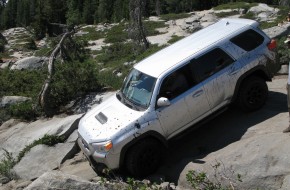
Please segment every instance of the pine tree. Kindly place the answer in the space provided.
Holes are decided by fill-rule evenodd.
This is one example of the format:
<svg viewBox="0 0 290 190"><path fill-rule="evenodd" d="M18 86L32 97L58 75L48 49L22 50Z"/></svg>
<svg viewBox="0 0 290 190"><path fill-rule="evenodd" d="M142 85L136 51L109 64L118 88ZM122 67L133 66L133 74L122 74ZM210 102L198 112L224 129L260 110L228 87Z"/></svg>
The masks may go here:
<svg viewBox="0 0 290 190"><path fill-rule="evenodd" d="M81 23L81 11L80 9L82 5L82 2L79 0L68 0L68 10L66 16L67 20L67 24L72 25L76 25Z"/></svg>
<svg viewBox="0 0 290 190"><path fill-rule="evenodd" d="M82 19L83 23L89 24L93 24L94 22L94 6L95 8L94 1L92 0L84 0L83 10Z"/></svg>
<svg viewBox="0 0 290 190"><path fill-rule="evenodd" d="M110 22L112 17L113 11L114 0L99 0L98 13L98 17L100 22Z"/></svg>

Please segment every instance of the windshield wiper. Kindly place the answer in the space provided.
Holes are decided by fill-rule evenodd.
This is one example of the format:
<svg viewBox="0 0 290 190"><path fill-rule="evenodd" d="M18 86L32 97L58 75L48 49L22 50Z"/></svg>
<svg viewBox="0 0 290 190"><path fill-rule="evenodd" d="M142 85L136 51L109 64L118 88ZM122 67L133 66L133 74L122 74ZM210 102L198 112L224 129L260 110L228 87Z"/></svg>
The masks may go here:
<svg viewBox="0 0 290 190"><path fill-rule="evenodd" d="M138 111L140 110L137 106L125 97L121 91L119 91L116 95L118 100L120 101L128 107L132 109L134 109Z"/></svg>

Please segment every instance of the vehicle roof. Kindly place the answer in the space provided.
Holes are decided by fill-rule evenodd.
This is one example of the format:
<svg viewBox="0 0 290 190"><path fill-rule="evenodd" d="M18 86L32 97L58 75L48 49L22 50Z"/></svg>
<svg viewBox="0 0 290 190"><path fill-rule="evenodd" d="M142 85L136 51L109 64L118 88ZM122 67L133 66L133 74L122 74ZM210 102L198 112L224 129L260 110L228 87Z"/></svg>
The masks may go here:
<svg viewBox="0 0 290 190"><path fill-rule="evenodd" d="M177 42L172 45L161 50L147 58L141 61L133 67L140 71L156 78L157 78L164 72L170 68L177 66L183 63L183 60L192 56L197 53L201 50L228 36L233 33L242 29L243 28L251 26L255 28L259 26L258 22L252 20L246 19L237 19L225 18L205 28L200 30L185 38Z"/></svg>

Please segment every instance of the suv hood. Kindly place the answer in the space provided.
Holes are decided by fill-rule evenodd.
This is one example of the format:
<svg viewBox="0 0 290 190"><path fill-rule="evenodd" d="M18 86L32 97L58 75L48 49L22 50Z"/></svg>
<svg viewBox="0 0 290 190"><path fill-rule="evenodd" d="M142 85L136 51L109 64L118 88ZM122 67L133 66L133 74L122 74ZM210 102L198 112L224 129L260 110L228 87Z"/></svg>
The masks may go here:
<svg viewBox="0 0 290 190"><path fill-rule="evenodd" d="M137 121L144 113L143 111L136 111L128 107L120 102L116 97L116 94L114 96L105 101L90 111L80 120L78 132L84 138L86 142L91 143L96 142L100 142L108 140L113 136L124 128L129 127Z"/></svg>

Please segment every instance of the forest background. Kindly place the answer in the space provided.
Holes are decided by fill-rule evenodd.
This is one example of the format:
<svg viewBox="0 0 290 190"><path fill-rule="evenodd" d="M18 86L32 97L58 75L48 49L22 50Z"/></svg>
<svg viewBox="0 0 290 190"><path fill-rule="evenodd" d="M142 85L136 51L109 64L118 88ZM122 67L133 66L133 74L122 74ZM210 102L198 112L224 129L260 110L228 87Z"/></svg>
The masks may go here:
<svg viewBox="0 0 290 190"><path fill-rule="evenodd" d="M47 33L50 34L50 23L59 23L71 25L86 24L93 24L111 22L118 22L123 19L128 20L130 16L129 13L129 4L130 0L8 0L0 0L0 30L16 27L24 27L31 26L37 34L36 37L40 39ZM209 9L218 5L228 3L235 3L235 0L143 0L143 17L156 16L162 14L191 12L192 11ZM265 3L269 5L284 5L289 4L289 0L248 0L242 2L247 2L251 3L255 2L260 3Z"/></svg>

